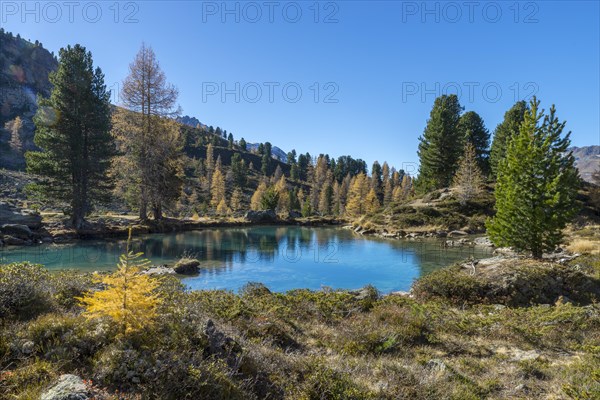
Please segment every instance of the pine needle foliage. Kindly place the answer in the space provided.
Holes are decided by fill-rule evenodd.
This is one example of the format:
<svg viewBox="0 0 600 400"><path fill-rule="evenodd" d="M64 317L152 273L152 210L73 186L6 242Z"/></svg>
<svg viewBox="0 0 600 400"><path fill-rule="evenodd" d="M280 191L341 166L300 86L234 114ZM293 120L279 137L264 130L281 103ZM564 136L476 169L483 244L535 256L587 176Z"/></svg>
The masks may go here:
<svg viewBox="0 0 600 400"><path fill-rule="evenodd" d="M553 105L547 116L539 107L539 101L534 97L525 113L523 122L517 135L509 141L505 158L499 163L498 178L495 192L496 204L496 216L486 224L490 238L497 246L511 246L520 251L530 251L535 258L541 258L544 251L553 251L562 240L562 232L566 224L577 212L576 197L580 182L573 154L568 149L570 145L570 132L563 137L562 133L566 122L559 122Z"/></svg>
<svg viewBox="0 0 600 400"><path fill-rule="evenodd" d="M161 301L155 292L159 284L157 280L147 275L140 273L150 265L150 261L142 258L143 253L135 253L130 250L131 244L131 230L130 228L127 244L126 254L121 254L117 271L111 274L98 278L97 282L102 284L106 288L98 291L89 292L79 299L86 309L83 315L90 319L109 318L120 327L121 333L125 335L138 332L151 326L157 315L157 308Z"/></svg>

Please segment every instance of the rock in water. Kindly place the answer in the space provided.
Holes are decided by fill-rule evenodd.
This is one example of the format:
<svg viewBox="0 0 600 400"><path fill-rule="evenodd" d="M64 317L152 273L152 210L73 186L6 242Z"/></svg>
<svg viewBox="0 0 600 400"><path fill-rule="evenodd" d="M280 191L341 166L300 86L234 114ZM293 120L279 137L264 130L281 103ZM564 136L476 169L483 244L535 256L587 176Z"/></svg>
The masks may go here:
<svg viewBox="0 0 600 400"><path fill-rule="evenodd" d="M197 259L184 258L178 261L173 270L178 274L189 275L197 274L200 263Z"/></svg>
<svg viewBox="0 0 600 400"><path fill-rule="evenodd" d="M90 399L91 394L81 378L70 374L60 375L58 382L43 393L40 398L42 400L86 400Z"/></svg>

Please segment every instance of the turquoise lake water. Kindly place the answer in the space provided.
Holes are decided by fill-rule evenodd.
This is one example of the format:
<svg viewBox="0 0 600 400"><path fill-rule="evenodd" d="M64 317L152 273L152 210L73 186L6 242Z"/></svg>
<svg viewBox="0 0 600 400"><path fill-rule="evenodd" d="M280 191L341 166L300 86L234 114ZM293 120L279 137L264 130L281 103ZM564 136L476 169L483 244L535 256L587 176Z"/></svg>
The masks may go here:
<svg viewBox="0 0 600 400"><path fill-rule="evenodd" d="M202 270L198 276L182 279L192 289L224 289L237 290L248 282L261 282L274 291L281 292L298 288L319 289L325 287L345 289L356 289L371 283L384 293L401 290L408 290L415 279L434 270L472 256L478 258L491 257L491 250L487 248L441 248L441 241L431 240L418 241L383 239L359 236L348 230L337 228L312 228L292 226L267 226L246 228L219 228L179 233L146 235L134 239L134 250L143 252L154 264L173 264L184 254L190 255L202 261ZM91 271L111 270L115 268L118 257L125 249L125 241L81 241L73 244L61 245L42 245L31 247L7 249L0 250L0 263L28 261L45 265L49 270L72 269Z"/></svg>

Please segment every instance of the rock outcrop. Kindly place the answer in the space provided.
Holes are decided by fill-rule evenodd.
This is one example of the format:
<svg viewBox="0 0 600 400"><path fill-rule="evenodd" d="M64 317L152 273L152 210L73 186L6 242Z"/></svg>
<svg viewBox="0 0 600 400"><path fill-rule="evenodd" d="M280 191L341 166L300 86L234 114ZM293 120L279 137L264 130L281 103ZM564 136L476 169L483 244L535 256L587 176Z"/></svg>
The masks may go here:
<svg viewBox="0 0 600 400"><path fill-rule="evenodd" d="M87 400L93 398L93 394L89 390L81 378L75 375L66 374L59 377L58 382L44 392L39 399L44 400Z"/></svg>
<svg viewBox="0 0 600 400"><path fill-rule="evenodd" d="M2 225L24 225L31 229L39 229L42 224L42 219L40 215L34 211L19 209L16 207L4 202L0 202L0 220Z"/></svg>
<svg viewBox="0 0 600 400"><path fill-rule="evenodd" d="M263 210L261 211L248 211L245 215L246 220L253 223L263 223L274 222L277 220L277 216L275 212L271 210Z"/></svg>
<svg viewBox="0 0 600 400"><path fill-rule="evenodd" d="M197 259L183 258L176 263L174 270L177 274L188 275L193 275L198 273L200 263Z"/></svg>

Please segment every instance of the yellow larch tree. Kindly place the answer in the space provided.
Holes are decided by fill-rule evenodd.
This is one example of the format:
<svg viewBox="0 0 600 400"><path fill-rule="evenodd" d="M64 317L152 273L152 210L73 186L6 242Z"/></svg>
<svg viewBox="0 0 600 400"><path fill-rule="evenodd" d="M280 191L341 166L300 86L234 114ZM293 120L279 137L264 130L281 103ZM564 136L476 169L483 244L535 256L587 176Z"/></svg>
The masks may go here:
<svg viewBox="0 0 600 400"><path fill-rule="evenodd" d="M155 292L160 283L150 276L141 272L150 265L150 261L142 258L142 253L135 253L130 250L131 242L131 228L127 243L126 253L121 255L117 271L111 274L97 278L97 282L102 284L104 289L96 291L91 291L78 299L85 308L84 316L89 319L104 318L109 318L119 326L123 334L138 332L152 325L157 315L157 308L162 301Z"/></svg>
<svg viewBox="0 0 600 400"><path fill-rule="evenodd" d="M365 203L366 212L369 213L373 213L378 211L381 205L380 206L379 200L375 191L372 187L367 195L365 201L366 205Z"/></svg>
<svg viewBox="0 0 600 400"><path fill-rule="evenodd" d="M261 210L262 208L261 202L263 195L267 189L267 186L265 182L261 182L254 193L251 199L251 209L256 211L257 210Z"/></svg>
<svg viewBox="0 0 600 400"><path fill-rule="evenodd" d="M369 183L366 174L362 173L355 176L351 182L348 197L346 208L346 213L352 217L357 217L363 215L366 211L366 206L365 202L367 195L369 192Z"/></svg>
<svg viewBox="0 0 600 400"><path fill-rule="evenodd" d="M225 199L223 198L219 203L216 209L216 213L219 215L226 215L230 214L230 210L231 211L227 205Z"/></svg>
<svg viewBox="0 0 600 400"><path fill-rule="evenodd" d="M211 188L211 207L217 208L222 201L225 201L225 178L220 168L216 168L214 172L212 177Z"/></svg>
<svg viewBox="0 0 600 400"><path fill-rule="evenodd" d="M285 176L283 174L277 182L275 186L275 189L279 195L278 204L277 208L279 212L285 212L289 211L290 207L290 197L289 190L287 185Z"/></svg>
<svg viewBox="0 0 600 400"><path fill-rule="evenodd" d="M237 212L242 210L243 204L243 194L240 188L237 188L233 191L230 202L230 207L232 211Z"/></svg>

